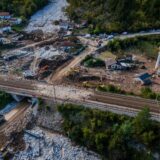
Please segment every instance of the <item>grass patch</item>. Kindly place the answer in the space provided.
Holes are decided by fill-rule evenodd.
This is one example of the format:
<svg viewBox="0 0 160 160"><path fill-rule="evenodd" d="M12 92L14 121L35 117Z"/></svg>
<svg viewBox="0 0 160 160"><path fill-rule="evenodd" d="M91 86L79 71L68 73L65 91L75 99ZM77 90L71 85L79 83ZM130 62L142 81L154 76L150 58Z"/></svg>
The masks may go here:
<svg viewBox="0 0 160 160"><path fill-rule="evenodd" d="M87 55L89 56L84 57L86 58L80 63L86 67L94 68L95 67L105 67L105 62L102 60L98 58L94 58L93 56Z"/></svg>
<svg viewBox="0 0 160 160"><path fill-rule="evenodd" d="M26 23L21 23L23 24L17 25L12 26L12 30L16 31L17 32L22 32L26 26Z"/></svg>
<svg viewBox="0 0 160 160"><path fill-rule="evenodd" d="M156 59L157 57L158 52L158 48L160 44L160 37L159 35L155 35L146 37L148 36L139 37L124 39L125 40L117 39L113 40L108 43L108 49L116 55L123 55L129 51L136 50L138 50L148 58L152 59Z"/></svg>
<svg viewBox="0 0 160 160"><path fill-rule="evenodd" d="M102 52L99 57L101 60L106 60L107 58L116 59L116 57L112 52L106 51L104 52Z"/></svg>
<svg viewBox="0 0 160 160"><path fill-rule="evenodd" d="M157 100L160 101L160 93L156 93L153 91L152 90L152 89L148 87L144 87L141 89L141 93L138 95L137 95L132 92L127 92L116 86L110 84L108 85L99 85L97 88L98 91L105 92L115 93L119 94L130 95L138 96L142 98L149 99Z"/></svg>

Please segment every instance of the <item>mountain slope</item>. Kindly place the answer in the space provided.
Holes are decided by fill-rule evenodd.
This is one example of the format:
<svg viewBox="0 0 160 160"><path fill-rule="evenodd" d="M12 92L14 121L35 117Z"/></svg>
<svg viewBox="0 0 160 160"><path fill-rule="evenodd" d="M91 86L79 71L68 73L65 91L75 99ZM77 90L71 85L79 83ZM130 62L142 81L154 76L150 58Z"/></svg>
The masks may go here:
<svg viewBox="0 0 160 160"><path fill-rule="evenodd" d="M27 17L31 16L33 13L42 7L46 5L45 4L49 1L47 0L0 0L0 11L7 11L12 13L18 16L22 16Z"/></svg>
<svg viewBox="0 0 160 160"><path fill-rule="evenodd" d="M70 5L67 10L67 12L70 17L75 20L86 20L92 25L90 25L90 29L95 32L106 31L112 32L113 31L125 31L123 30L135 31L143 29L156 28L160 28L160 0L106 0L79 0L77 1L73 0L69 0L67 1L71 4Z"/></svg>

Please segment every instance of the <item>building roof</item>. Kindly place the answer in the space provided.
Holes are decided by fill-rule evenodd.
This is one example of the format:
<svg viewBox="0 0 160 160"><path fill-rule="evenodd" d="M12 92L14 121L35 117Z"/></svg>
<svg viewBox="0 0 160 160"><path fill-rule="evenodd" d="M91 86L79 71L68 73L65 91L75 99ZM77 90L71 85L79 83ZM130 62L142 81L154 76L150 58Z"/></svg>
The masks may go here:
<svg viewBox="0 0 160 160"><path fill-rule="evenodd" d="M147 73L143 73L145 74L141 74L138 78L142 80L143 81L144 81L149 78L151 78L151 75Z"/></svg>
<svg viewBox="0 0 160 160"><path fill-rule="evenodd" d="M116 60L112 59L113 58L109 58L105 60L106 66L109 66L117 63Z"/></svg>
<svg viewBox="0 0 160 160"><path fill-rule="evenodd" d="M0 12L0 16L10 16L10 13L8 12Z"/></svg>

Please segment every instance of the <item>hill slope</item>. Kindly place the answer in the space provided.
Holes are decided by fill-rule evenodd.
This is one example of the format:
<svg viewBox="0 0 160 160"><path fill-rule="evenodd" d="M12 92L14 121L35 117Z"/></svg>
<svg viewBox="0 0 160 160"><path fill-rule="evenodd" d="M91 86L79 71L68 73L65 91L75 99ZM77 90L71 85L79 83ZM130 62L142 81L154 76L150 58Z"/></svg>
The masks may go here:
<svg viewBox="0 0 160 160"><path fill-rule="evenodd" d="M49 1L47 0L0 0L0 11L7 11L12 13L18 16L22 16L27 17L31 16L32 14L40 8L44 6L45 6L45 4Z"/></svg>
<svg viewBox="0 0 160 160"><path fill-rule="evenodd" d="M70 5L67 10L68 15L73 19L76 20L81 20L79 19L87 20L91 25L90 24L90 29L95 32L104 31L110 31L108 32L117 31L125 31L123 30L135 31L143 29L154 28L160 28L160 17L159 19L160 11L160 1L158 0L104 0L79 0L77 1L73 0L69 0L67 1L71 4Z"/></svg>

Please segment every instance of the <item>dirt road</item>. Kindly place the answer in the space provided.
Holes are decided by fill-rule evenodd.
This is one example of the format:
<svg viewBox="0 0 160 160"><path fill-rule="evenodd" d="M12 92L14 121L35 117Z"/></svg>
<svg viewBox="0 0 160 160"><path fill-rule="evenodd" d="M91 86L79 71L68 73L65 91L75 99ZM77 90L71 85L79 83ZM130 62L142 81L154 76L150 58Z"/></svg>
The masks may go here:
<svg viewBox="0 0 160 160"><path fill-rule="evenodd" d="M91 47L91 46L89 47L85 50L79 55L72 60L68 65L60 70L57 70L56 73L53 74L48 82L51 84L54 84L59 81L73 68L80 64L80 63L86 56L91 54L95 49L95 47Z"/></svg>

